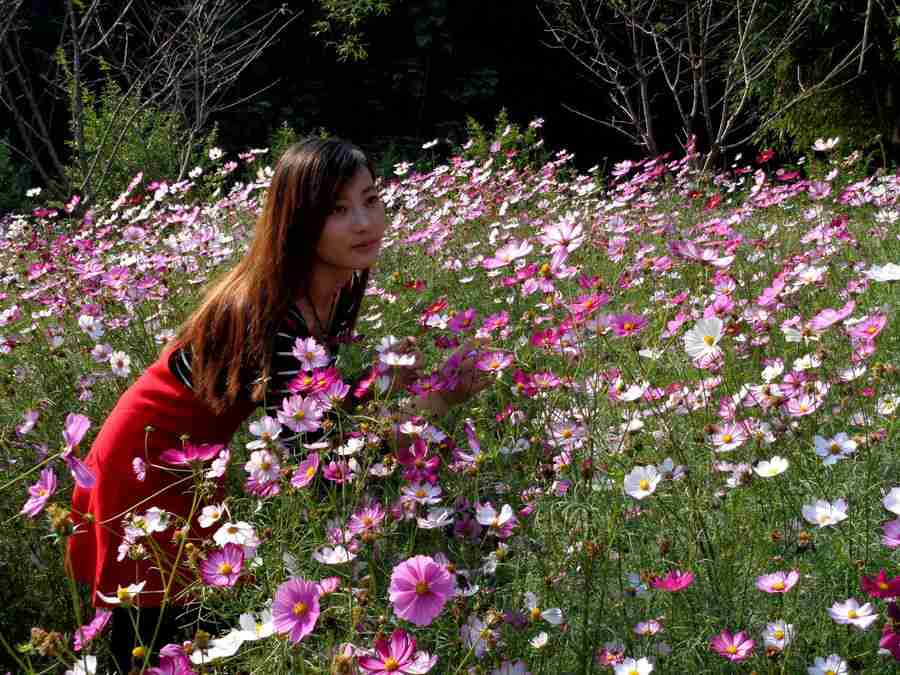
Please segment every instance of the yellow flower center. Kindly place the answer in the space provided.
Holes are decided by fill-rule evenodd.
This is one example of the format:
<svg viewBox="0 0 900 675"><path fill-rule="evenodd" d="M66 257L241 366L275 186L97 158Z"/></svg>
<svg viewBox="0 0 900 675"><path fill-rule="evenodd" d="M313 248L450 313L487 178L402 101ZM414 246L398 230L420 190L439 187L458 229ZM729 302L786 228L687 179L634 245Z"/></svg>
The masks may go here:
<svg viewBox="0 0 900 675"><path fill-rule="evenodd" d="M383 666L383 670L389 672L394 672L398 670L400 666L399 662L393 657L390 657L384 661Z"/></svg>
<svg viewBox="0 0 900 675"><path fill-rule="evenodd" d="M623 325L623 329L627 331L633 330L635 328L635 324L632 322L625 322Z"/></svg>
<svg viewBox="0 0 900 675"><path fill-rule="evenodd" d="M495 359L490 362L489 366L493 369L498 369L500 366L500 362Z"/></svg>
<svg viewBox="0 0 900 675"><path fill-rule="evenodd" d="M130 601L132 596L128 589L122 587L118 587L116 594L117 599L122 603L126 603Z"/></svg>
<svg viewBox="0 0 900 675"><path fill-rule="evenodd" d="M541 616L541 612L539 608L536 607L531 609L530 614L532 621L534 621L538 620Z"/></svg>
<svg viewBox="0 0 900 675"><path fill-rule="evenodd" d="M727 653L732 654L736 654L737 652L737 647L733 645L729 645L725 650Z"/></svg>
<svg viewBox="0 0 900 675"><path fill-rule="evenodd" d="M879 590L888 590L889 586L885 581L881 581L877 583Z"/></svg>
<svg viewBox="0 0 900 675"><path fill-rule="evenodd" d="M561 434L563 438L568 439L572 437L573 436L573 432L571 429L567 428L568 429L563 430L562 434Z"/></svg>
<svg viewBox="0 0 900 675"><path fill-rule="evenodd" d="M650 485L649 481L645 479L641 479L639 482L639 487L642 491L646 491L650 489Z"/></svg>
<svg viewBox="0 0 900 675"><path fill-rule="evenodd" d="M798 407L799 411L802 412L807 412L808 410L808 406L804 403L800 403Z"/></svg>
<svg viewBox="0 0 900 675"><path fill-rule="evenodd" d="M826 671L825 675L836 675L836 672L832 670L827 670L829 671Z"/></svg>
<svg viewBox="0 0 900 675"><path fill-rule="evenodd" d="M219 574L225 575L230 574L233 570L232 566L229 562L224 562L219 565L218 570Z"/></svg>
<svg viewBox="0 0 900 675"><path fill-rule="evenodd" d="M263 461L260 466L261 470L265 472L268 472L271 468L271 462L267 461Z"/></svg>
<svg viewBox="0 0 900 675"><path fill-rule="evenodd" d="M858 614L856 610L852 609L848 611L848 618L853 619L854 619L858 618Z"/></svg>
<svg viewBox="0 0 900 675"><path fill-rule="evenodd" d="M313 477L316 471L316 467L312 465L307 468L306 472L305 472L307 477L309 478Z"/></svg>
<svg viewBox="0 0 900 675"><path fill-rule="evenodd" d="M712 336L708 335L704 335L703 337L703 341L707 346L711 346L714 344L715 340L716 339Z"/></svg>
<svg viewBox="0 0 900 675"><path fill-rule="evenodd" d="M416 491L415 496L418 498L424 498L427 494L424 489L420 489Z"/></svg>
<svg viewBox="0 0 900 675"><path fill-rule="evenodd" d="M832 443L830 447L830 453L834 455L840 454L841 450L840 445L837 443Z"/></svg>
<svg viewBox="0 0 900 675"><path fill-rule="evenodd" d="M733 436L729 434L725 434L722 438L722 441L727 444L727 443L731 443L733 440Z"/></svg>
<svg viewBox="0 0 900 675"><path fill-rule="evenodd" d="M137 646L132 649L132 654L133 658L141 659L145 656L146 652L145 648L142 646Z"/></svg>
<svg viewBox="0 0 900 675"><path fill-rule="evenodd" d="M784 590L786 586L784 582L780 580L773 583L772 588L779 591Z"/></svg>
<svg viewBox="0 0 900 675"><path fill-rule="evenodd" d="M305 411L301 410L297 410L294 416L296 418L294 419L299 419L301 420L305 418Z"/></svg>
<svg viewBox="0 0 900 675"><path fill-rule="evenodd" d="M785 637L784 631L780 630L776 630L775 632L774 630L773 637L777 640L781 640Z"/></svg>
<svg viewBox="0 0 900 675"><path fill-rule="evenodd" d="M633 669L632 670L628 672L630 673L627 675L640 675L640 674L637 670Z"/></svg>
<svg viewBox="0 0 900 675"><path fill-rule="evenodd" d="M305 616L308 610L306 603L299 601L295 603L292 609L292 613L297 617L301 617Z"/></svg>
<svg viewBox="0 0 900 675"><path fill-rule="evenodd" d="M866 328L866 332L870 334L874 334L877 330L877 327L874 325L870 325L870 326Z"/></svg>
<svg viewBox="0 0 900 675"><path fill-rule="evenodd" d="M426 595L429 591L429 587L427 582L423 580L416 583L415 587L415 591L417 595Z"/></svg>

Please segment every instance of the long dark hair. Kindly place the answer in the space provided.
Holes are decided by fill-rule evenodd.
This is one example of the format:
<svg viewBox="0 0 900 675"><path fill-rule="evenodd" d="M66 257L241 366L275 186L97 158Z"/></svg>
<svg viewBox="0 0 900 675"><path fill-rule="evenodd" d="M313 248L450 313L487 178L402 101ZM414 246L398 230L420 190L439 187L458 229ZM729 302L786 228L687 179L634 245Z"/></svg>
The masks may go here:
<svg viewBox="0 0 900 675"><path fill-rule="evenodd" d="M376 176L373 164L357 146L339 139L307 138L289 147L277 163L248 251L234 267L209 286L201 303L180 328L174 346L190 345L192 383L195 394L217 414L221 414L236 400L250 373L260 377L251 391L251 400L263 402L269 380L274 336L278 326L300 293L309 290L316 246L342 186L362 167L368 168L374 181ZM352 312L346 330L353 331L370 270L364 269L352 287Z"/></svg>

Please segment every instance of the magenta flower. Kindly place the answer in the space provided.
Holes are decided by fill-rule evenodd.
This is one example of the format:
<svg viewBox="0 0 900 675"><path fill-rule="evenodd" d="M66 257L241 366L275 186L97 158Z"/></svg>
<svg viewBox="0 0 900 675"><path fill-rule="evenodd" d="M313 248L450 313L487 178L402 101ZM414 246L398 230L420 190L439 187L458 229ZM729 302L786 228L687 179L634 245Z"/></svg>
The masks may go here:
<svg viewBox="0 0 900 675"><path fill-rule="evenodd" d="M318 584L299 578L293 578L278 587L272 607L273 624L277 633L290 633L290 639L295 643L300 641L313 630L320 613Z"/></svg>
<svg viewBox="0 0 900 675"><path fill-rule="evenodd" d="M403 475L404 480L413 483L428 482L434 485L438 480L438 470L442 461L439 455L428 458L428 447L422 438L417 438L408 448L402 448L395 453L397 462L406 468Z"/></svg>
<svg viewBox="0 0 900 675"><path fill-rule="evenodd" d="M220 587L230 587L234 586L241 574L244 561L244 551L242 546L232 543L226 543L223 547L212 552L200 565L200 571L203 582L209 586Z"/></svg>
<svg viewBox="0 0 900 675"><path fill-rule="evenodd" d="M297 469L291 479L291 485L296 488L303 488L310 484L314 478L318 470L320 462L318 453L312 452L299 464Z"/></svg>
<svg viewBox="0 0 900 675"><path fill-rule="evenodd" d="M714 636L710 642L710 648L717 653L727 659L736 662L745 660L749 657L753 650L755 643L746 633L742 631L732 635L727 629L723 629L719 634Z"/></svg>
<svg viewBox="0 0 900 675"><path fill-rule="evenodd" d="M90 426L90 419L80 414L71 413L67 415L63 434L65 446L62 456L76 483L84 489L91 489L95 483L95 477L88 467L73 453L75 449L83 438Z"/></svg>
<svg viewBox="0 0 900 675"><path fill-rule="evenodd" d="M444 565L439 564L427 556L419 555L408 559L395 567L392 573L389 591L389 597L396 615L419 626L428 626L442 610L446 602L455 593L455 581Z"/></svg>
<svg viewBox="0 0 900 675"><path fill-rule="evenodd" d="M887 316L883 314L876 314L854 325L848 332L852 337L863 340L873 340L882 330L887 322Z"/></svg>
<svg viewBox="0 0 900 675"><path fill-rule="evenodd" d="M202 463L215 458L224 447L222 444L210 444L206 443L198 445L194 445L190 443L186 443L182 449L172 448L165 451L160 455L160 461L168 465L189 467L196 463Z"/></svg>
<svg viewBox="0 0 900 675"><path fill-rule="evenodd" d="M689 571L683 572L676 570L672 570L664 577L654 577L650 582L652 587L661 590L669 592L676 592L685 589L693 583L695 577L693 573Z"/></svg>
<svg viewBox="0 0 900 675"><path fill-rule="evenodd" d="M79 651L84 647L88 645L93 638L102 633L109 621L112 615L111 610L98 608L92 620L87 624L81 627L76 630L73 637L74 651Z"/></svg>
<svg viewBox="0 0 900 675"><path fill-rule="evenodd" d="M900 576L892 578L888 578L884 569L881 569L875 577L871 578L863 576L860 581L862 590L870 595L870 597L886 599L900 597Z"/></svg>
<svg viewBox="0 0 900 675"><path fill-rule="evenodd" d="M28 488L30 496L19 513L34 519L44 508L49 499L57 489L57 479L53 470L49 468L46 468L41 471L41 476L38 482Z"/></svg>
<svg viewBox="0 0 900 675"><path fill-rule="evenodd" d="M641 316L627 313L619 315L611 315L608 319L608 324L612 331L619 337L625 337L633 335L641 331L648 323L647 319Z"/></svg>
<svg viewBox="0 0 900 675"><path fill-rule="evenodd" d="M759 576L756 581L756 587L763 592L775 594L782 593L786 593L793 588L799 579L799 573L796 569L788 572L779 571L774 573Z"/></svg>
<svg viewBox="0 0 900 675"><path fill-rule="evenodd" d="M366 672L375 675L387 675L391 673L402 673L410 675L419 675L429 672L437 661L437 657L429 655L423 651L415 652L416 640L400 628L393 630L389 640L383 636L379 637L374 644L374 654L357 656L357 665Z"/></svg>

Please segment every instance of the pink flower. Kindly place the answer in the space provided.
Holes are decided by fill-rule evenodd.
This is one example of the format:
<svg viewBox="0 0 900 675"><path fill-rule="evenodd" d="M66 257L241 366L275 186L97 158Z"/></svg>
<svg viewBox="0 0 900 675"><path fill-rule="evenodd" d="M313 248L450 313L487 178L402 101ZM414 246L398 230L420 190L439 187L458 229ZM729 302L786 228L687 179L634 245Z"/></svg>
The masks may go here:
<svg viewBox="0 0 900 675"><path fill-rule="evenodd" d="M883 544L890 549L895 549L900 547L900 518L888 522L883 525Z"/></svg>
<svg viewBox="0 0 900 675"><path fill-rule="evenodd" d="M642 316L631 314L623 314L619 315L613 315L609 317L608 322L611 329L618 337L625 337L633 335L639 332L647 325L648 321Z"/></svg>
<svg viewBox="0 0 900 675"><path fill-rule="evenodd" d="M282 409L277 412L277 420L296 433L313 432L320 428L324 410L315 397L311 396L305 398L301 395L297 394L284 399L282 403Z"/></svg>
<svg viewBox="0 0 900 675"><path fill-rule="evenodd" d="M299 464L297 469L291 479L291 485L296 488L301 488L305 487L311 483L317 472L320 465L319 454L312 452Z"/></svg>
<svg viewBox="0 0 900 675"><path fill-rule="evenodd" d="M273 624L277 633L290 633L290 639L295 643L299 642L314 629L320 612L319 601L319 590L317 584L300 578L293 578L278 587L272 607Z"/></svg>
<svg viewBox="0 0 900 675"><path fill-rule="evenodd" d="M887 316L883 314L877 314L862 321L856 324L849 330L849 334L853 337L863 340L872 340L880 333L886 324L887 320Z"/></svg>
<svg viewBox="0 0 900 675"><path fill-rule="evenodd" d="M377 501L362 507L352 515L347 524L347 529L354 535L359 535L365 533L373 533L379 530L383 522L385 513L381 505Z"/></svg>
<svg viewBox="0 0 900 675"><path fill-rule="evenodd" d="M63 433L65 447L62 456L76 483L84 489L91 489L95 483L95 476L78 457L74 455L74 451L83 438L90 426L90 420L85 415L71 413L67 416Z"/></svg>
<svg viewBox="0 0 900 675"><path fill-rule="evenodd" d="M77 629L73 635L74 650L79 651L85 646L89 644L92 639L103 632L112 615L111 610L98 608L92 620L87 624Z"/></svg>
<svg viewBox="0 0 900 675"><path fill-rule="evenodd" d="M139 457L135 457L132 461L132 466L133 472L138 481L143 482L146 477L146 464L143 459Z"/></svg>
<svg viewBox="0 0 900 675"><path fill-rule="evenodd" d="M510 353L496 352L484 352L475 363L475 367L483 371L493 373L500 372L513 363L513 357Z"/></svg>
<svg viewBox="0 0 900 675"><path fill-rule="evenodd" d="M340 484L346 483L352 481L356 475L353 467L347 461L332 461L323 468L323 476L328 480Z"/></svg>
<svg viewBox="0 0 900 675"><path fill-rule="evenodd" d="M712 638L710 642L710 648L714 651L728 660L736 662L746 660L750 655L753 650L755 643L746 633L742 631L732 635L727 629L723 629L720 633Z"/></svg>
<svg viewBox="0 0 900 675"><path fill-rule="evenodd" d="M233 587L240 576L243 567L244 557L243 547L233 543L227 543L223 548L213 551L200 565L201 576L204 583L210 586L219 587Z"/></svg>
<svg viewBox="0 0 900 675"><path fill-rule="evenodd" d="M470 308L464 311L455 313L448 323L448 328L455 333L460 333L466 331L473 326L477 315L475 310Z"/></svg>
<svg viewBox="0 0 900 675"><path fill-rule="evenodd" d="M30 496L19 513L34 519L44 508L49 499L57 489L57 479L53 470L49 468L46 468L41 471L41 476L38 482L28 488Z"/></svg>
<svg viewBox="0 0 900 675"><path fill-rule="evenodd" d="M438 564L428 556L419 555L408 559L395 567L392 573L389 591L389 598L398 617L405 619L419 626L428 626L442 610L447 600L454 594L455 586L454 579L443 565Z"/></svg>
<svg viewBox="0 0 900 675"><path fill-rule="evenodd" d="M428 672L437 662L437 656L431 656L424 652L415 652L416 640L410 636L400 628L394 630L390 637L390 641L382 635L374 644L374 654L357 656L357 665L366 672L375 675L387 675L391 673L402 673L412 675L420 675Z"/></svg>
<svg viewBox="0 0 900 675"><path fill-rule="evenodd" d="M756 587L760 590L767 593L780 594L786 593L793 588L799 579L799 573L796 569L788 572L779 571L774 573L758 576L756 583Z"/></svg>
<svg viewBox="0 0 900 675"><path fill-rule="evenodd" d="M216 457L225 446L221 444L210 444L206 443L198 445L194 445L190 443L186 443L182 449L173 448L165 451L160 455L160 461L166 464L188 467L196 463L202 463Z"/></svg>
<svg viewBox="0 0 900 675"><path fill-rule="evenodd" d="M685 589L693 583L694 579L694 575L691 571L683 572L674 569L668 573L665 577L654 577L650 582L652 587L661 590L671 592L676 592Z"/></svg>

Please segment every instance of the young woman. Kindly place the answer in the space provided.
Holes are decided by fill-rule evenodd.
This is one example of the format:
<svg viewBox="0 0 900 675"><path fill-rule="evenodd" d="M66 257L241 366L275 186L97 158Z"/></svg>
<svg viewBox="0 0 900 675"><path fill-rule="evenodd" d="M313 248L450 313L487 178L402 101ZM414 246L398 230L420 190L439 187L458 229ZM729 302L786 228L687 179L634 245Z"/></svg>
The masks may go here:
<svg viewBox="0 0 900 675"><path fill-rule="evenodd" d="M177 574L150 555L146 545L126 542L121 520L128 514L143 514L153 506L186 519L198 511L189 470L178 474L161 467L160 456L168 450L226 445L240 426L261 405L274 417L299 366L291 352L297 337L312 337L327 347L333 365L341 344L351 337L364 295L370 269L376 261L386 226L384 206L377 191L373 166L359 148L338 139L308 139L289 148L277 165L247 254L208 291L200 304L156 360L120 398L97 436L85 461L97 477L92 490L74 489L72 510L77 532L69 539L68 560L73 577L92 586L95 607L113 606L113 646L119 669L128 672L135 643L148 644L158 629L156 647L171 641L175 633L172 605L187 602L177 594L192 578L182 565ZM460 364L458 388L415 400L418 411L439 414L487 386L488 379L475 368L466 345L452 357ZM173 527L151 535L167 561L186 559L186 540L212 536L194 521L181 538L173 538ZM138 636L128 611L119 605L140 606ZM395 382L402 386L411 376L398 373ZM130 594L127 588L142 583L141 592ZM346 403L349 408L361 402L350 396ZM154 523L136 523L152 532ZM404 351L416 351L409 342Z"/></svg>

